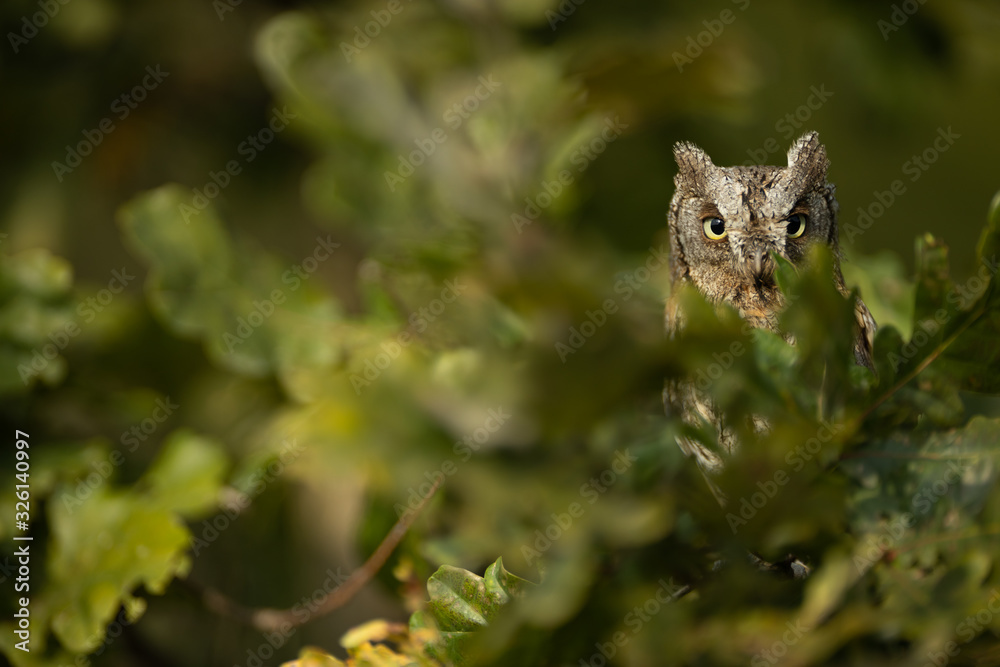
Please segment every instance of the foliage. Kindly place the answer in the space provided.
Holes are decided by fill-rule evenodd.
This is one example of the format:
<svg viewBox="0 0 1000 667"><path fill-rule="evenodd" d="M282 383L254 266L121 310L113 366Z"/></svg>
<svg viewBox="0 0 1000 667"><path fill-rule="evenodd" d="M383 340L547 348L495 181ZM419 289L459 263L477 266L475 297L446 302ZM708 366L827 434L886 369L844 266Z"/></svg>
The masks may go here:
<svg viewBox="0 0 1000 667"><path fill-rule="evenodd" d="M577 39L547 45L552 1L407 5L368 47L344 50L345 36L385 5L287 12L264 23L255 41L255 61L290 129L266 151L301 150L269 172L257 161L211 197L200 174L132 187L115 220L136 280L120 293L73 277L69 262L46 250L0 253L0 389L9 400L4 419L31 433L32 653L1 647L17 667L118 660L126 644L153 647L179 664L205 662L210 650L244 664L263 639L211 614L182 585L208 586L246 605L293 608L308 619L332 552L364 555L440 481L444 481L372 587L393 603L346 607L347 634L325 626L269 643L270 665L300 655L295 665L490 664L900 664L996 662L998 462L1000 435L1000 306L996 258L1000 245L1000 195L992 205L971 276L953 275L942 239L918 235L914 282L894 255L857 256L851 279L882 323L875 342L876 374L852 362L853 310L828 279L832 258L819 250L801 273L784 264L778 277L791 302L780 323L797 341L746 329L735 311L682 293L689 324L675 341L663 339L662 304L668 271L666 237L636 232L626 209L591 194L643 147L623 147L650 117L687 104L729 118L719 101L755 77L742 69L734 82L720 75L742 62L738 24L729 29L737 44L705 53L705 74L630 99L610 78L665 58L657 34L635 43L624 28L594 40L584 17ZM709 392L739 431L743 447L717 481L730 500L722 509L674 439L686 426L661 412L663 379L686 377ZM792 554L813 567L809 579L793 582L757 570L746 552L776 563ZM0 486L0 538L17 534L12 484ZM592 51L622 55L605 74L584 66ZM275 178L291 184L267 207L255 191ZM665 179L647 195L662 209L669 197ZM234 154L213 143L213 171ZM753 414L771 423L763 437L747 426ZM125 132L106 137L109 152ZM0 630L13 637L9 613Z"/></svg>
<svg viewBox="0 0 1000 667"><path fill-rule="evenodd" d="M442 565L427 583L429 598L426 610L419 610L411 616L408 628L395 627L384 621L374 621L355 628L341 639L341 645L348 650L349 657L346 663L315 649L304 649L298 661L286 663L285 667L377 665L416 665L465 664L466 647L474 631L485 627L500 611L502 606L523 594L529 583L503 569L501 558L487 568L484 578L449 565ZM403 654L397 653L383 646L373 646L373 642L391 641L403 646Z"/></svg>

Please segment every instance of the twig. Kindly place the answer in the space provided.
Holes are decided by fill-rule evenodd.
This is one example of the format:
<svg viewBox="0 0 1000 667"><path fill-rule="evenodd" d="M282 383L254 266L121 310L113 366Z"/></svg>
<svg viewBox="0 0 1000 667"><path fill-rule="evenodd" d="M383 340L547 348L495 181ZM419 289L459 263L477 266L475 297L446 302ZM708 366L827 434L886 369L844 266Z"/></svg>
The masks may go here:
<svg viewBox="0 0 1000 667"><path fill-rule="evenodd" d="M983 537L993 537L1000 536L1000 524L992 524L987 526L977 527L973 530L960 530L947 533L942 533L917 539L912 542L887 550L887 552L891 552L896 555L943 542L953 542L958 540L971 539Z"/></svg>
<svg viewBox="0 0 1000 667"><path fill-rule="evenodd" d="M411 511L402 516L363 565L352 573L341 585L327 593L312 612L304 616L300 610L294 614L292 609L249 608L239 604L215 589L200 586L187 580L186 585L199 593L206 608L215 613L238 621L263 632L281 630L286 633L288 628L300 626L312 620L326 615L347 603L368 583L381 568L402 539L416 518L439 488L443 478L439 478L432 486L430 490Z"/></svg>
<svg viewBox="0 0 1000 667"><path fill-rule="evenodd" d="M979 458L979 454L943 453L934 453L930 452L918 454L903 452L877 451L852 451L840 455L839 460L860 459L900 459L916 461L942 461L967 459L974 460Z"/></svg>

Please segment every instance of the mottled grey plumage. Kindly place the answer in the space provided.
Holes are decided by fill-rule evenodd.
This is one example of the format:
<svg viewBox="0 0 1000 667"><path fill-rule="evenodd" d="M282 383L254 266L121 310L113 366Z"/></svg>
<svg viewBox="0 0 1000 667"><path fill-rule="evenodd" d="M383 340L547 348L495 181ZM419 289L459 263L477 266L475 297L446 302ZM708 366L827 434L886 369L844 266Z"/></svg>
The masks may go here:
<svg viewBox="0 0 1000 667"><path fill-rule="evenodd" d="M788 166L717 167L706 153L692 143L680 142L673 148L679 171L675 179L675 189L668 215L671 249L671 295L666 305L666 328L671 336L684 325L684 314L679 311L675 295L680 284L690 283L712 302L726 302L733 306L750 325L779 333L777 318L785 301L774 280L773 252L798 265L805 261L810 244L825 243L834 250L834 271L831 277L840 293L848 295L840 269L837 218L838 206L833 185L825 182L829 163L817 133L811 132L798 139L788 151ZM703 419L715 425L721 451L716 451L687 438L677 438L683 452L696 458L716 496L724 503L724 497L709 476L722 468L723 458L738 448L737 438L714 408L709 397L698 391L692 383L669 382L664 396L667 409L694 425ZM858 329L854 349L857 362L872 369L871 348L876 325L865 304L858 298L855 308ZM760 432L768 430L764 419L755 418L754 427Z"/></svg>

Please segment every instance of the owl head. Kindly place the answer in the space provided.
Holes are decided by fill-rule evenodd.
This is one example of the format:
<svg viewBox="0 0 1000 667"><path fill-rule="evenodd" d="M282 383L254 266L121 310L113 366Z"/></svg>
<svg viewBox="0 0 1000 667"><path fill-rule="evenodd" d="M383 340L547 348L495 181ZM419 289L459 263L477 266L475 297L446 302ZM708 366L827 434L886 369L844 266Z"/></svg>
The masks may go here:
<svg viewBox="0 0 1000 667"><path fill-rule="evenodd" d="M829 163L817 133L811 132L798 139L787 152L787 166L749 166L717 167L702 149L688 142L678 142L673 150L680 171L675 178L675 191L668 216L671 246L671 275L673 282L690 281L712 301L728 301L740 307L752 300L762 306L778 298L771 253L776 253L797 265L804 261L811 243L825 243L837 250L837 207L833 186L825 181ZM835 282L843 282L837 266Z"/></svg>

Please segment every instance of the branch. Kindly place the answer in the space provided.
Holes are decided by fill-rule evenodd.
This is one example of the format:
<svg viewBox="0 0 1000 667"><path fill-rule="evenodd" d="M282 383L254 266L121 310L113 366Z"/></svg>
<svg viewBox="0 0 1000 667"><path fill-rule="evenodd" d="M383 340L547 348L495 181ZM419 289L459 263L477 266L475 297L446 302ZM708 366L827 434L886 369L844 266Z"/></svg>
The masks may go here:
<svg viewBox="0 0 1000 667"><path fill-rule="evenodd" d="M422 510L440 487L443 477L435 481L427 495L423 497L416 507L402 516L363 565L352 573L342 584L325 595L315 610L304 617L300 609L296 614L291 609L249 608L241 605L215 589L200 586L190 580L183 583L200 594L204 607L215 613L238 621L262 632L281 630L286 633L289 627L298 627L312 620L326 615L347 603L367 584L382 567Z"/></svg>
<svg viewBox="0 0 1000 667"><path fill-rule="evenodd" d="M996 537L1000 536L1000 524L991 524L983 527L976 526L971 529L967 529L931 535L917 539L912 542L894 548L886 549L885 553L891 552L896 555L936 544L968 539Z"/></svg>

